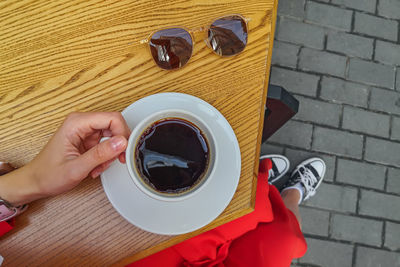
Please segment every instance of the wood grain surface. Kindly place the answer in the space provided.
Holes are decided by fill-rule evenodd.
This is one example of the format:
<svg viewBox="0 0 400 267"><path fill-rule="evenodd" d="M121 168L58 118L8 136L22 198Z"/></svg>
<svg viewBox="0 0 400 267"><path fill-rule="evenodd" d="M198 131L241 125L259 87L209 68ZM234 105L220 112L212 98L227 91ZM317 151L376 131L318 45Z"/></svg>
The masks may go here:
<svg viewBox="0 0 400 267"><path fill-rule="evenodd" d="M120 266L148 255L252 211L261 131L269 72L277 0L213 1L209 0L153 1L59 1L7 0L0 2L0 160L12 162L16 167L25 164L36 155L61 123L67 114L73 111L121 111L131 103L145 96L160 92L183 92L199 97L216 107L227 119L237 135L241 151L242 165L240 182L233 199L225 211L213 223L193 233L172 237L148 233L128 223L113 208L106 198L99 180L87 179L72 191L52 198L41 200L31 204L27 212L17 218L17 225L15 229L0 239L0 254L5 258L4 266L107 266L114 264ZM213 53L203 41L204 34L195 34L194 55L184 68L173 71L163 71L155 65L146 45L140 44L140 40L146 39L152 31L169 26L183 26L190 29L206 26L212 19L229 14L240 14L250 19L248 44L245 50L237 56L222 58Z"/></svg>

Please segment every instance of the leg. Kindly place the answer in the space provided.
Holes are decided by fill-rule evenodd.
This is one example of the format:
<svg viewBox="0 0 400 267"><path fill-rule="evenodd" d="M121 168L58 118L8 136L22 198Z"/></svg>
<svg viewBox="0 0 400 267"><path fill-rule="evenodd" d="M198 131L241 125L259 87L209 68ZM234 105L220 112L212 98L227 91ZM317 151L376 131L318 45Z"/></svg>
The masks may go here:
<svg viewBox="0 0 400 267"><path fill-rule="evenodd" d="M292 211L296 218L300 226L301 229L302 227L302 222L299 210L299 206L298 204L301 196L300 195L299 191L295 189L288 189L288 190L283 191L281 195L284 203L287 208L291 211Z"/></svg>
<svg viewBox="0 0 400 267"><path fill-rule="evenodd" d="M293 212L297 219L301 228L301 217L299 211L299 204L303 201L315 195L316 190L322 182L325 172L326 168L325 164L323 160L319 158L311 158L299 164L294 170L290 178L282 191L281 195L286 207Z"/></svg>

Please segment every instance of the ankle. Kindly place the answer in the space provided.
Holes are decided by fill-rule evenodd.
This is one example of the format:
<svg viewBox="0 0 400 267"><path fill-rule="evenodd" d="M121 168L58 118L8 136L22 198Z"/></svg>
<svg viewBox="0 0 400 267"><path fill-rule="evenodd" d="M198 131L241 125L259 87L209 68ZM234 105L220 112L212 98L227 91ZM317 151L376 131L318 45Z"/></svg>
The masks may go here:
<svg viewBox="0 0 400 267"><path fill-rule="evenodd" d="M281 193L282 199L283 199L285 203L295 204L296 205L300 204L301 200L301 195L300 191L296 188L288 188Z"/></svg>
<svg viewBox="0 0 400 267"><path fill-rule="evenodd" d="M299 195L298 204L300 204L303 200L305 192L303 185L299 182L291 186L289 186L283 189L282 193L288 190L295 190L297 194L296 193L296 197L298 193Z"/></svg>

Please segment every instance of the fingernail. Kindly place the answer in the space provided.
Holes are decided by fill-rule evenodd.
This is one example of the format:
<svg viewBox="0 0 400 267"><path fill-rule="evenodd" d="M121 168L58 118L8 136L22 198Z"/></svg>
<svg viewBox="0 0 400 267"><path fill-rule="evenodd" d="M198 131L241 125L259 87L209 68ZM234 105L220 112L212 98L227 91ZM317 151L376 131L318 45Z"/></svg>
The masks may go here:
<svg viewBox="0 0 400 267"><path fill-rule="evenodd" d="M122 162L122 164L126 163L126 159L125 152L122 152L118 157L118 158L121 164Z"/></svg>
<svg viewBox="0 0 400 267"><path fill-rule="evenodd" d="M111 141L111 145L113 149L113 150L118 151L119 151L123 148L125 143L125 139L122 137L114 137L109 141Z"/></svg>

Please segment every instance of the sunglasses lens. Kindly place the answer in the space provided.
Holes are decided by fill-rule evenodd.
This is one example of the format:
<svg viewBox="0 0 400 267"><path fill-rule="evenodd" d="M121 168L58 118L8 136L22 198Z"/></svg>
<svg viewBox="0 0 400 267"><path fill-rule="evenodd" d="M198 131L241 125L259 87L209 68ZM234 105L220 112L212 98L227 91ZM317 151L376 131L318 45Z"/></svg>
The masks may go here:
<svg viewBox="0 0 400 267"><path fill-rule="evenodd" d="M229 56L237 54L244 50L247 43L247 28L246 23L242 17L234 15L218 19L212 23L208 32L208 40L211 47L218 55L223 56Z"/></svg>
<svg viewBox="0 0 400 267"><path fill-rule="evenodd" d="M169 70L179 68L185 65L191 57L192 53L193 44L191 36L187 31L181 28L171 28L169 29L161 30L153 34L149 43L152 55L157 65L162 68Z"/></svg>

